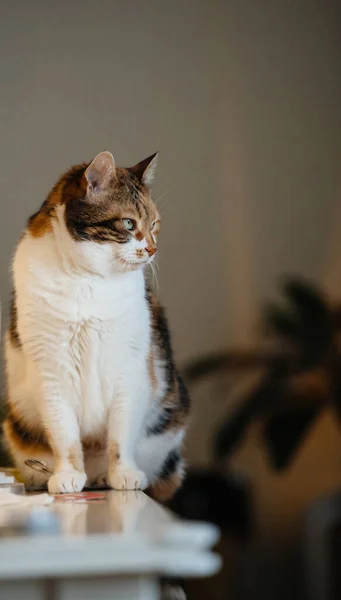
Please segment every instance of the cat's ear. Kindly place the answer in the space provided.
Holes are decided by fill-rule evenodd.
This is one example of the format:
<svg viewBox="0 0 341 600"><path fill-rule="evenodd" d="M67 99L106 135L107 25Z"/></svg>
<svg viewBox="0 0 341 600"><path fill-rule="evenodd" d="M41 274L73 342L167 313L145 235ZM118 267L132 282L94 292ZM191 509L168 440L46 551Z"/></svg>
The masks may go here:
<svg viewBox="0 0 341 600"><path fill-rule="evenodd" d="M145 185L150 186L154 178L156 168L158 159L158 152L157 152L133 166L128 169L131 172Z"/></svg>
<svg viewBox="0 0 341 600"><path fill-rule="evenodd" d="M85 176L88 186L88 191L101 191L106 189L115 177L116 172L114 159L112 154L107 151L103 151L96 156L86 169Z"/></svg>

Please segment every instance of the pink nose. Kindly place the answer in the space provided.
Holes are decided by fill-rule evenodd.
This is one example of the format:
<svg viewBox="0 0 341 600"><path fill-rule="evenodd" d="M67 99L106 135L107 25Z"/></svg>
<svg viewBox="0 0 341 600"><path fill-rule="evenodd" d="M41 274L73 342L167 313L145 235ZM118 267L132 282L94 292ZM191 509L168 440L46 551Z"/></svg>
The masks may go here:
<svg viewBox="0 0 341 600"><path fill-rule="evenodd" d="M150 257L153 256L156 252L156 247L147 247L146 249Z"/></svg>

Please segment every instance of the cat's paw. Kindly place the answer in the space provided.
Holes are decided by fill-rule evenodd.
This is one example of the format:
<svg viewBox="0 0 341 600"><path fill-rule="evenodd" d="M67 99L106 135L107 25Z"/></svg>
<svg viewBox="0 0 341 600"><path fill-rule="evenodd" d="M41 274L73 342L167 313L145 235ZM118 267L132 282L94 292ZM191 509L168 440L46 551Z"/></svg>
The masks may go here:
<svg viewBox="0 0 341 600"><path fill-rule="evenodd" d="M51 476L48 482L48 490L50 494L58 494L78 492L82 491L86 481L86 474L81 472L75 471L71 471L69 472L57 472Z"/></svg>
<svg viewBox="0 0 341 600"><path fill-rule="evenodd" d="M148 483L146 475L141 471L134 468L121 465L117 465L113 471L109 471L107 478L107 482L109 486L116 490L143 490L147 487Z"/></svg>

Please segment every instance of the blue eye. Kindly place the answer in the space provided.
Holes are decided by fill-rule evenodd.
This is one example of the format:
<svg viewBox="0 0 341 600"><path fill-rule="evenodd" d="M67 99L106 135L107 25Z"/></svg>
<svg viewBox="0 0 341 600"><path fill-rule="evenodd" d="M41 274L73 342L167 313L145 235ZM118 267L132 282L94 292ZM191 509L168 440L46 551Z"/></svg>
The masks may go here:
<svg viewBox="0 0 341 600"><path fill-rule="evenodd" d="M122 220L123 225L128 231L132 231L133 230L135 225L134 226L134 221L131 219L127 218Z"/></svg>

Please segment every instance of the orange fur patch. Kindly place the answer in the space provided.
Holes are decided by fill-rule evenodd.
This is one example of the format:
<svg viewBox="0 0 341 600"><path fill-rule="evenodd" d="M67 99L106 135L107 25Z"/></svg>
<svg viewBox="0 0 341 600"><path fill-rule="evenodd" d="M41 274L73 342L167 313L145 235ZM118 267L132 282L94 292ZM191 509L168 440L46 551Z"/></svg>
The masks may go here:
<svg viewBox="0 0 341 600"><path fill-rule="evenodd" d="M115 442L111 442L108 447L109 461L113 464L118 464L120 460L120 452L119 445Z"/></svg>
<svg viewBox="0 0 341 600"><path fill-rule="evenodd" d="M28 230L30 234L34 237L41 237L47 233L52 231L51 212L39 212L31 218L28 224Z"/></svg>
<svg viewBox="0 0 341 600"><path fill-rule="evenodd" d="M27 451L34 452L35 454L43 452L51 452L52 445L48 439L48 437L43 431L37 427L33 429L28 427L16 414L14 407L9 407L8 416L4 424L6 431L14 446L23 451ZM73 466L81 462L82 449L89 451L102 451L106 449L106 441L104 436L94 437L88 436L82 440L81 448L75 447L70 449L68 459Z"/></svg>
<svg viewBox="0 0 341 600"><path fill-rule="evenodd" d="M102 451L106 449L106 440L105 436L86 436L82 441L82 445L84 450L87 451L91 451L98 452Z"/></svg>
<svg viewBox="0 0 341 600"><path fill-rule="evenodd" d="M162 502L166 502L170 500L181 486L182 482L182 476L178 473L173 473L166 479L159 479L152 484L148 489L147 492L151 497L157 501Z"/></svg>
<svg viewBox="0 0 341 600"><path fill-rule="evenodd" d="M37 430L36 434L32 433L32 437L24 437L19 434L16 428L10 418L7 418L3 424L3 430L8 440L9 444L16 448L22 452L25 452L28 456L33 457L46 452L51 452L51 448L45 439L41 435Z"/></svg>
<svg viewBox="0 0 341 600"><path fill-rule="evenodd" d="M82 448L80 444L76 444L72 447L71 447L68 453L67 459L70 464L75 470L80 471L84 471L84 467L83 456Z"/></svg>

